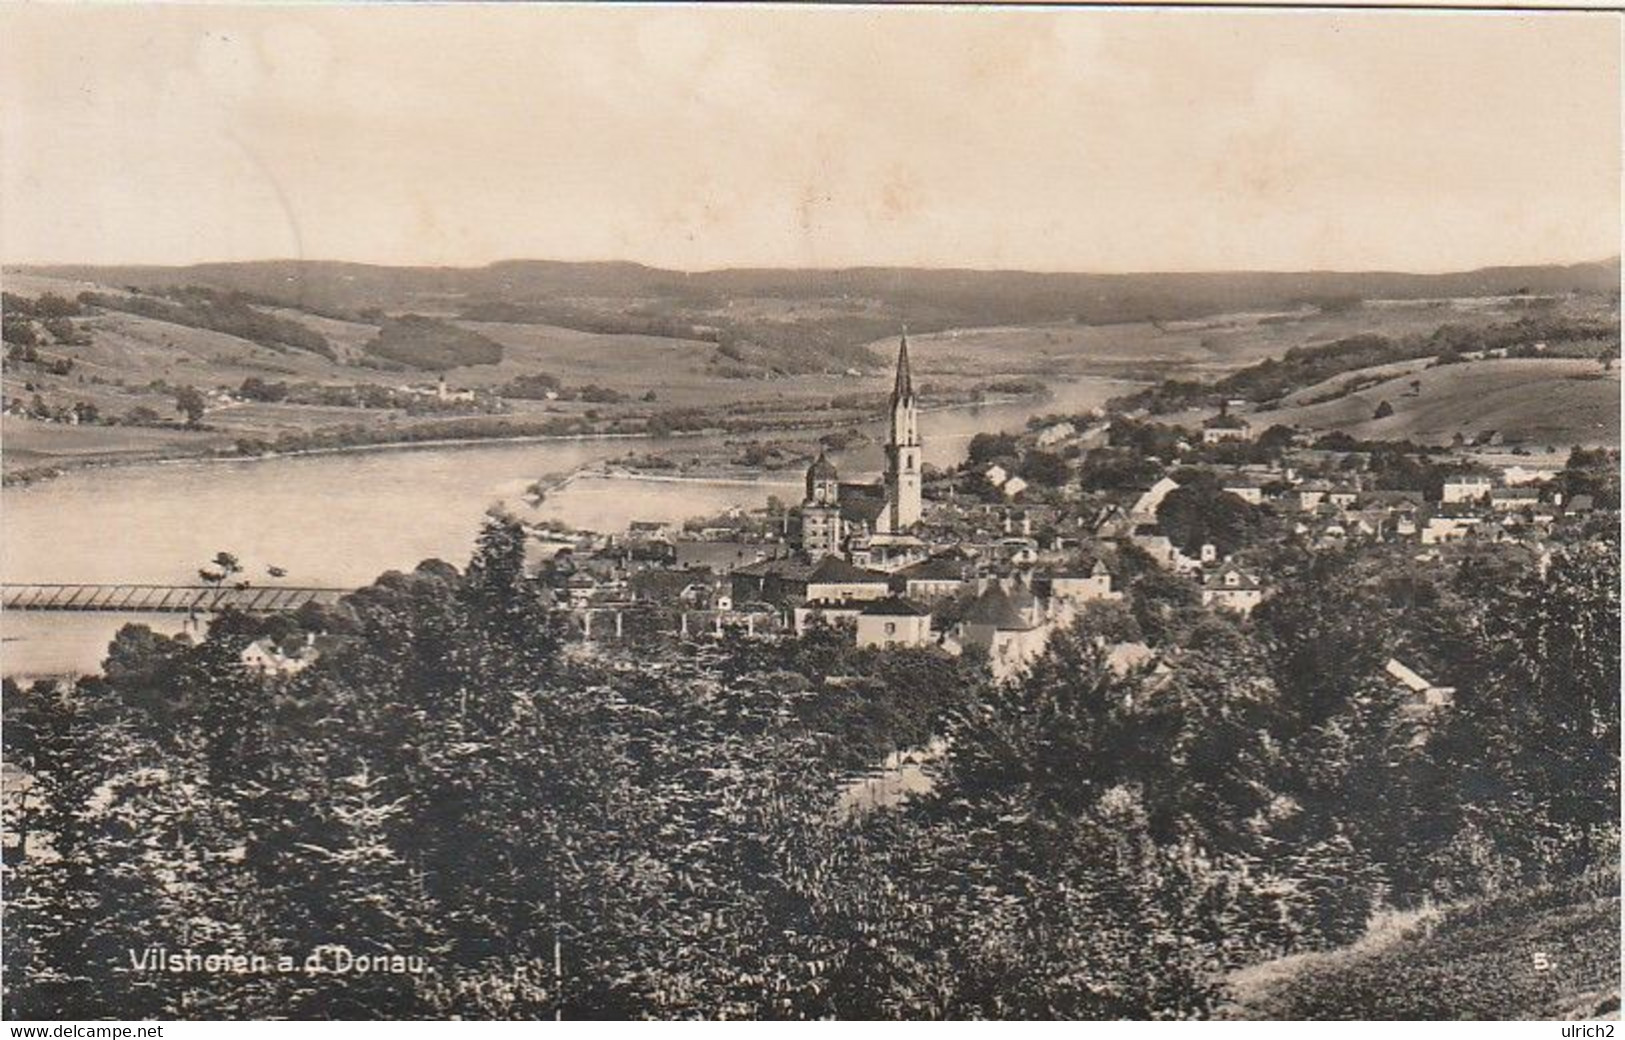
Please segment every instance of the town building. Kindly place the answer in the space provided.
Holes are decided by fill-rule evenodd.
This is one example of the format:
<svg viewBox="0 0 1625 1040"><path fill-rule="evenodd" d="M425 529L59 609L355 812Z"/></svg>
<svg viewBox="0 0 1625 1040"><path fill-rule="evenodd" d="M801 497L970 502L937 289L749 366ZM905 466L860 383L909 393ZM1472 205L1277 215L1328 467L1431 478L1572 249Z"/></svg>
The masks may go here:
<svg viewBox="0 0 1625 1040"><path fill-rule="evenodd" d="M1035 579L1035 586L1053 600L1066 602L1076 606L1093 601L1122 599L1122 594L1113 588L1113 574L1104 562L1097 560L1086 574L1058 573Z"/></svg>
<svg viewBox="0 0 1625 1040"><path fill-rule="evenodd" d="M1224 412L1203 422L1202 439L1204 444L1251 441L1252 435L1251 424L1244 418Z"/></svg>
<svg viewBox="0 0 1625 1040"><path fill-rule="evenodd" d="M1203 605L1230 610L1247 615L1261 602L1263 593L1258 579L1233 564L1226 563L1204 578L1201 596Z"/></svg>
<svg viewBox="0 0 1625 1040"><path fill-rule="evenodd" d="M1459 475L1447 479L1442 486L1441 503L1446 504L1471 503L1480 500L1492 490L1490 478L1482 476Z"/></svg>
<svg viewBox="0 0 1625 1040"><path fill-rule="evenodd" d="M1042 605L1028 590L1020 589L1011 592L994 585L971 603L959 616L953 631L957 642L963 647L978 647L987 653L993 675L1002 680L1018 674L1046 648L1053 626L1046 620Z"/></svg>
<svg viewBox="0 0 1625 1040"><path fill-rule="evenodd" d="M861 609L856 618L856 641L858 646L879 648L928 646L933 642L932 615L928 609L905 598L892 596L872 602Z"/></svg>

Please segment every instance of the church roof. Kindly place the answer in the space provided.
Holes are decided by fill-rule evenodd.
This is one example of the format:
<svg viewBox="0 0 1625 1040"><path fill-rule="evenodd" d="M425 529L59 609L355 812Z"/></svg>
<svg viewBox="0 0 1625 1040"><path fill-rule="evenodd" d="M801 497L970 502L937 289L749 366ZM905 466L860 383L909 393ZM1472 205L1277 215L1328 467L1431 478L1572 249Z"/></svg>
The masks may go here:
<svg viewBox="0 0 1625 1040"><path fill-rule="evenodd" d="M893 402L914 397L906 333L901 340L898 356L894 389L892 397Z"/></svg>
<svg viewBox="0 0 1625 1040"><path fill-rule="evenodd" d="M829 461L825 452L821 450L818 456L809 467L807 474L808 482L827 480L838 480L838 473L836 467Z"/></svg>
<svg viewBox="0 0 1625 1040"><path fill-rule="evenodd" d="M877 485L843 482L840 486L839 508L842 519L848 522L874 524L887 505L883 487Z"/></svg>

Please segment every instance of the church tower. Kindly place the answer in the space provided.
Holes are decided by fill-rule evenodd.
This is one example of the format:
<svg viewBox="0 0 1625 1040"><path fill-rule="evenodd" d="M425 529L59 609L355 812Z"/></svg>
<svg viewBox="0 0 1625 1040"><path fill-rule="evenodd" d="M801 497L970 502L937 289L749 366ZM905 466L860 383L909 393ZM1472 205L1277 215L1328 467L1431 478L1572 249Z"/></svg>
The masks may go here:
<svg viewBox="0 0 1625 1040"><path fill-rule="evenodd" d="M801 547L808 556L817 559L825 555L837 555L840 551L844 527L839 506L839 478L835 467L822 451L806 473L806 496L800 509L801 531Z"/></svg>
<svg viewBox="0 0 1625 1040"><path fill-rule="evenodd" d="M887 463L885 486L887 507L882 516L885 532L901 534L916 524L922 519L922 448L918 429L917 402L911 376L906 331L900 342L894 387L890 400L890 430L886 449Z"/></svg>

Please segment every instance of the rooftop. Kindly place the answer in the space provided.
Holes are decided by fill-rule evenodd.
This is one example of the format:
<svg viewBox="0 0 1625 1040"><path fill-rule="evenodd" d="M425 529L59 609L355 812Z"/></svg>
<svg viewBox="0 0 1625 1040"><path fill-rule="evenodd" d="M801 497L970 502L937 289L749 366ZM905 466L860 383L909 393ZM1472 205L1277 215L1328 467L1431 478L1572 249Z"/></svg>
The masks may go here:
<svg viewBox="0 0 1625 1040"><path fill-rule="evenodd" d="M908 616L917 617L930 615L929 610L903 597L889 596L883 599L873 601L863 608L861 613L866 616Z"/></svg>
<svg viewBox="0 0 1625 1040"><path fill-rule="evenodd" d="M816 564L806 576L808 583L872 583L885 584L890 579L885 574L858 567L838 557L826 556Z"/></svg>
<svg viewBox="0 0 1625 1040"><path fill-rule="evenodd" d="M1013 594L996 587L989 590L972 602L960 616L960 620L973 624L990 625L998 629L1013 630L1024 630L1036 627L1022 612L1033 605L1034 601L1030 593L1019 591Z"/></svg>

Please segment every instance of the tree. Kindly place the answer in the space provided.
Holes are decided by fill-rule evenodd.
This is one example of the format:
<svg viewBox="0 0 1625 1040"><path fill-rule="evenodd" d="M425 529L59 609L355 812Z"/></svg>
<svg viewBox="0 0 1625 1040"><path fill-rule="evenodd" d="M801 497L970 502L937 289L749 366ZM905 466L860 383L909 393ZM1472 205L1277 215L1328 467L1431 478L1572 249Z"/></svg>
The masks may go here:
<svg viewBox="0 0 1625 1040"><path fill-rule="evenodd" d="M1057 487L1065 484L1071 475L1066 460L1057 454L1040 450L1033 450L1026 453L1021 460L1018 470L1019 475L1034 485L1049 487Z"/></svg>
<svg viewBox="0 0 1625 1040"><path fill-rule="evenodd" d="M1603 541L1556 550L1545 568L1531 568L1520 578L1491 590L1480 606L1476 657L1483 662L1481 678L1458 691L1457 706L1439 753L1445 767L1460 771L1463 814L1520 866L1526 882L1561 878L1596 862L1616 841L1620 774L1618 670L1620 623L1618 544Z"/></svg>
<svg viewBox="0 0 1625 1040"><path fill-rule="evenodd" d="M187 426L198 426L206 411L207 407L206 400L202 393L194 387L186 386L177 389L175 393L175 410L185 416Z"/></svg>
<svg viewBox="0 0 1625 1040"><path fill-rule="evenodd" d="M222 550L211 561L212 567L199 568L198 575L201 580L217 588L222 587L226 581L242 571L242 566L236 555Z"/></svg>
<svg viewBox="0 0 1625 1040"><path fill-rule="evenodd" d="M29 318L8 313L0 318L0 335L6 343L27 347L37 346L39 341L33 322Z"/></svg>
<svg viewBox="0 0 1625 1040"><path fill-rule="evenodd" d="M77 316L82 312L78 303L54 293L45 292L33 304L33 314L43 319L63 319Z"/></svg>
<svg viewBox="0 0 1625 1040"><path fill-rule="evenodd" d="M1195 555L1204 544L1213 544L1221 555L1228 555L1248 545L1260 530L1262 521L1258 509L1235 495L1225 491L1209 479L1178 487L1168 494L1159 505L1157 511L1158 524L1171 541L1183 551Z"/></svg>
<svg viewBox="0 0 1625 1040"><path fill-rule="evenodd" d="M973 466L981 466L999 459L1014 456L1019 448L1016 436L1010 434L981 432L973 436L968 446L967 452L968 462Z"/></svg>
<svg viewBox="0 0 1625 1040"><path fill-rule="evenodd" d="M1298 434L1292 427L1277 423L1271 425L1260 434L1256 440L1256 444L1261 448L1272 453L1277 453L1291 446Z"/></svg>

